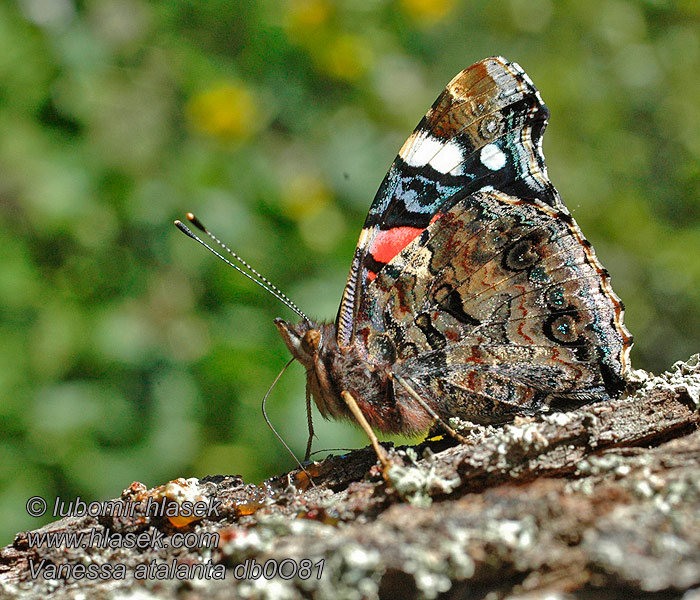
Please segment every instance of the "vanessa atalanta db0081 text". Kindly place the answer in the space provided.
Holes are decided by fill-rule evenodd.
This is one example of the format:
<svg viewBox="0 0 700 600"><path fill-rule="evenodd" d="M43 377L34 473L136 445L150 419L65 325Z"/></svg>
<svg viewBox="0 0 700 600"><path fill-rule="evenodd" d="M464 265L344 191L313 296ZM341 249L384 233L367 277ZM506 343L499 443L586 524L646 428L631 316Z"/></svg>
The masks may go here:
<svg viewBox="0 0 700 600"><path fill-rule="evenodd" d="M536 88L521 67L500 57L485 59L460 72L446 87L399 152L376 194L359 239L335 323L316 323L305 317L296 326L278 318L275 323L293 356L306 367L308 391L324 418L356 418L378 446L370 427L386 432L412 434L426 431L436 418L444 425L452 416L484 424L619 396L624 390L632 339L623 322L623 304L611 288L608 275L547 176L541 144L549 113Z"/></svg>

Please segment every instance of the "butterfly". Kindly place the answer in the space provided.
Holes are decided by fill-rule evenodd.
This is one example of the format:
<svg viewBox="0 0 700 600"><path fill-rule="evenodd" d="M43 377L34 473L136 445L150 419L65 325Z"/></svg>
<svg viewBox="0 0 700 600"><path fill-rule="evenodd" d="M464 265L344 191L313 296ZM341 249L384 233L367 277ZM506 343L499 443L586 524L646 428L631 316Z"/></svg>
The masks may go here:
<svg viewBox="0 0 700 600"><path fill-rule="evenodd" d="M623 322L624 306L611 287L609 277L547 176L541 141L550 114L535 86L519 65L498 56L480 61L458 74L446 87L402 147L377 191L361 232L335 323L318 323L306 318L295 325L277 318L276 325L292 355L306 368L307 409L312 398L324 418L355 418L373 438L373 429L391 433L415 434L427 431L436 420L445 425L452 416L478 423L491 423L620 396L625 389L632 339Z"/></svg>

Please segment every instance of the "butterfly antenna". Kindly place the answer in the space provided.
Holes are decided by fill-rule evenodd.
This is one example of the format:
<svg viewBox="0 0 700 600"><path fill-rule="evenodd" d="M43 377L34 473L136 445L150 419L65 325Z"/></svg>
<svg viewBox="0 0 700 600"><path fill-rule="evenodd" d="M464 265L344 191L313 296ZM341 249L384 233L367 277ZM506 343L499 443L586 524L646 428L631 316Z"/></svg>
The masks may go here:
<svg viewBox="0 0 700 600"><path fill-rule="evenodd" d="M189 212L186 216L190 222L223 249L232 257L240 263L262 282L266 285L273 291L286 300L288 306L297 312L297 314L306 320L308 320L303 313L291 299L269 280L254 268L246 261L208 230L203 224L193 213Z"/></svg>
<svg viewBox="0 0 700 600"><path fill-rule="evenodd" d="M299 316L305 321L309 321L308 317L301 311L291 299L272 283L253 268L245 261L206 229L202 223L192 213L188 213L187 217L189 221L208 236L227 252L231 257L239 262L250 271L252 275L239 267L205 242L189 229L185 224L178 220L173 223L190 238L194 239L223 261L243 275L264 289L279 300Z"/></svg>
<svg viewBox="0 0 700 600"><path fill-rule="evenodd" d="M278 374L263 398L261 407L263 416L268 426L292 457L299 467L307 476L312 485L315 485L311 476L281 436L276 430L272 424L266 412L266 402L273 389L283 374L295 359L291 358Z"/></svg>

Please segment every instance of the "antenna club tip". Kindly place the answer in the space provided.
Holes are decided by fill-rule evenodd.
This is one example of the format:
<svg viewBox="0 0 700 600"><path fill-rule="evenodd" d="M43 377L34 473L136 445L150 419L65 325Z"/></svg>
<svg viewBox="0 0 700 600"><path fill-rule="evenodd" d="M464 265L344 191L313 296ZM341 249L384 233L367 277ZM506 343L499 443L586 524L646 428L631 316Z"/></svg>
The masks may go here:
<svg viewBox="0 0 700 600"><path fill-rule="evenodd" d="M193 237L193 236L192 232L188 229L186 225L179 220L175 220L174 223L177 228L182 232L189 236L189 237Z"/></svg>
<svg viewBox="0 0 700 600"><path fill-rule="evenodd" d="M207 230L200 220L193 214L193 213L189 212L186 215L186 217L192 224L203 232L208 234Z"/></svg>

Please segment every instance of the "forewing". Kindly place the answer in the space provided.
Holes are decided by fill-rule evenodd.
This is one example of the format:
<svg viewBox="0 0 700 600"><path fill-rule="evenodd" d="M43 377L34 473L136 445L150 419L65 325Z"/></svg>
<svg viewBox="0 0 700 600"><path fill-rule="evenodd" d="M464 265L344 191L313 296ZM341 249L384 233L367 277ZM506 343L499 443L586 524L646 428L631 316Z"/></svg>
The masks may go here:
<svg viewBox="0 0 700 600"><path fill-rule="evenodd" d="M343 347L349 344L356 329L356 316L365 288L386 265L423 232L429 224L438 220L458 202L480 189L492 187L521 198L536 198L552 207L559 206L558 195L548 180L540 147L542 133L547 123L548 111L531 81L518 65L497 57L486 59L461 72L450 82L403 146L377 192L359 239L337 318L338 343Z"/></svg>

